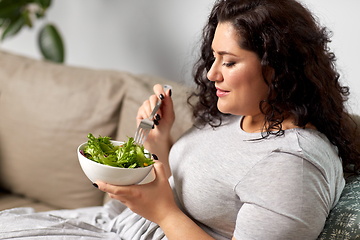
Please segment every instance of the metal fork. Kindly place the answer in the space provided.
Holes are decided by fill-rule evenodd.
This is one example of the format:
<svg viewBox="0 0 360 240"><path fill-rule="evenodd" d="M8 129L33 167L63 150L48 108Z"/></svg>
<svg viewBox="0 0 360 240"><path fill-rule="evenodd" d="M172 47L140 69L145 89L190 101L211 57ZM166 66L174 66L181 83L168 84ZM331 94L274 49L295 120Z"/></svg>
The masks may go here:
<svg viewBox="0 0 360 240"><path fill-rule="evenodd" d="M143 119L140 123L135 134L134 140L136 144L140 145L141 146L143 144L147 137L151 129L153 129L154 125L153 119L156 113L160 107L161 105L161 100L158 100L149 118ZM171 89L171 86L167 85L164 86L164 90L165 92L169 89Z"/></svg>

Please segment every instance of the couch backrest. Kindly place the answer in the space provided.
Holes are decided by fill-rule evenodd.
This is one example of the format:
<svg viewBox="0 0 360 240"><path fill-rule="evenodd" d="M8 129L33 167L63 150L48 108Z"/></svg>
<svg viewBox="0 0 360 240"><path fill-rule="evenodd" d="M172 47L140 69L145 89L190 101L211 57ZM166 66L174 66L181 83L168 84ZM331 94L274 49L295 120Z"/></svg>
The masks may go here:
<svg viewBox="0 0 360 240"><path fill-rule="evenodd" d="M155 78L136 76L125 72L87 69L56 64L32 59L7 53L0 51L0 187L17 194L23 195L59 208L74 208L98 205L103 203L104 194L93 187L82 171L78 162L76 150L79 145L87 140L89 131L95 135L110 136L114 139L125 139L126 135L132 136L135 132L136 125L134 112L150 94ZM165 80L160 80L164 83L176 85L173 92L174 99L180 99L185 90L177 91L177 89L187 88ZM180 127L174 133L175 139L192 124L190 118L182 124L174 123ZM175 104L180 111L189 112L184 101Z"/></svg>

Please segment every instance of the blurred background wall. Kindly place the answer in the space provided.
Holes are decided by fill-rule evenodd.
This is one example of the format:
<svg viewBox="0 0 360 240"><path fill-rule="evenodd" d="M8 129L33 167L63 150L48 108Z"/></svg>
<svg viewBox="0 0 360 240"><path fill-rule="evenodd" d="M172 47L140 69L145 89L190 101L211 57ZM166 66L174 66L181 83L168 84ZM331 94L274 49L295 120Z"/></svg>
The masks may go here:
<svg viewBox="0 0 360 240"><path fill-rule="evenodd" d="M106 69L123 70L134 73L142 73L156 75L190 85L192 67L198 56L198 49L202 28L211 9L214 0L52 0L52 4L45 19L36 22L33 29L23 28L19 34L1 43L0 49L39 59L42 59L36 41L39 28L48 21L55 24L63 37L66 52L65 61L67 65ZM358 11L360 7L360 0L301 0L318 16L321 23L329 28L333 33L333 41L330 46L337 56L343 83L350 86L351 94L349 104L350 112L360 113L360 78L357 72L360 62L360 51L358 44L360 37L360 15Z"/></svg>

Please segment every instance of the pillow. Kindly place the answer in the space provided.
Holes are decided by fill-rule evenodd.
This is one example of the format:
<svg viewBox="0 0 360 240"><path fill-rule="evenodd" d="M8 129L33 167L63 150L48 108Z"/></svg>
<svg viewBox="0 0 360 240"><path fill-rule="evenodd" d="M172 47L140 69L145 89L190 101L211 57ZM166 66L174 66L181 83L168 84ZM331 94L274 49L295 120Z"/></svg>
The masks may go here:
<svg viewBox="0 0 360 240"><path fill-rule="evenodd" d="M360 239L360 176L354 175L347 178L347 182L338 203L331 211L326 221L325 226L322 232L318 238L320 240L329 240L334 239L338 240L353 239Z"/></svg>
<svg viewBox="0 0 360 240"><path fill-rule="evenodd" d="M93 187L82 171L77 158L76 150L79 145L87 140L87 136L90 131L95 136L101 135L115 138L119 119L119 113L124 93L124 78L130 78L130 74L115 71L93 70L68 66L30 59L4 52L0 52L0 186L7 190L48 204L60 208L76 208L102 204L104 195L102 192Z"/></svg>

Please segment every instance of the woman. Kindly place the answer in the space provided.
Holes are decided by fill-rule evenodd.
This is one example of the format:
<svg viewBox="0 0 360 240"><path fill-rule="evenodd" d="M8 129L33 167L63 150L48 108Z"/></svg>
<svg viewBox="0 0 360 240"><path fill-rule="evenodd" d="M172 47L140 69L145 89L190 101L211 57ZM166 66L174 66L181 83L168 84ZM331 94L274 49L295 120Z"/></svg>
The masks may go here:
<svg viewBox="0 0 360 240"><path fill-rule="evenodd" d="M339 75L335 68L335 57L327 48L329 39L325 28L319 27L310 12L295 0L219 0L215 4L204 30L200 61L196 64L195 81L197 88L188 101L195 99L194 109L195 125L172 146L170 130L175 118L171 98L171 91L165 92L160 85L154 86L154 95L139 108L137 122L148 117L158 98L163 102L156 118L157 126L150 133L144 146L154 154L156 178L151 184L121 187L98 182L94 185L115 199L101 208L53 212L49 215L38 214L31 220L40 219L42 224L30 227L48 234L60 228L63 238L72 234L110 239L267 239L316 239L322 230L327 216L338 200L344 186L343 167L358 171L360 154L355 145L359 143L354 134L355 125L343 107L349 90L339 84ZM71 216L75 213L85 219L92 218L91 225L61 219ZM13 224L9 224L10 234L20 234ZM17 221L24 219L15 215ZM120 202L129 207L124 209Z"/></svg>
<svg viewBox="0 0 360 240"><path fill-rule="evenodd" d="M151 184L144 186L117 187L97 182L99 188L125 204L134 212L159 225L169 239L316 239L323 227L327 216L338 200L344 185L342 165L357 170L359 166L359 151L355 146L354 124L344 108L349 89L339 84L339 75L335 68L335 55L328 50L329 39L327 30L319 26L310 12L295 0L221 0L216 2L203 33L201 57L196 66L195 79L197 90L191 97L197 99L194 109L196 124L171 148L169 134L174 118L170 94L163 91L159 84L154 87L155 94L138 111L138 121L149 116L158 96L163 100L160 123L149 136L144 146L160 158L155 165L157 179ZM167 179L171 175L170 180L174 193L170 189ZM170 150L170 167L168 160Z"/></svg>

